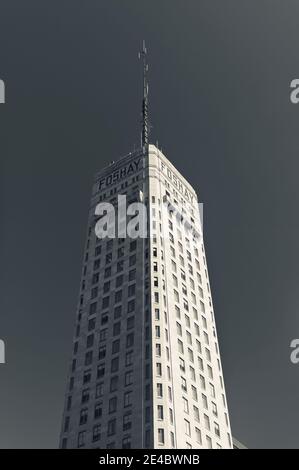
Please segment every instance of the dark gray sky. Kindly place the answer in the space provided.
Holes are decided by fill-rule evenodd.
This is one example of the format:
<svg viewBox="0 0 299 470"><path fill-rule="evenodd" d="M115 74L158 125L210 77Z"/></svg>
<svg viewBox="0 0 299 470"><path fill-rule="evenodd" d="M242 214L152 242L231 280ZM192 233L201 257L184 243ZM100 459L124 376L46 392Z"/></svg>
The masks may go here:
<svg viewBox="0 0 299 470"><path fill-rule="evenodd" d="M298 174L299 168L299 107L289 102L289 82L299 76L299 1L259 0L150 0L47 0L2 0L0 8L0 76L7 85L7 104L0 106L2 258L0 337L6 341L8 363L0 368L0 448L57 447L81 266L89 200L93 173L111 160L128 153L139 140L140 70L137 54L142 38L147 40L150 63L150 109L153 126L152 141L158 139L166 155L198 191L205 210L205 237L233 434L251 448L298 448L298 423L299 365L291 365L289 342L299 336L298 296L299 262Z"/></svg>

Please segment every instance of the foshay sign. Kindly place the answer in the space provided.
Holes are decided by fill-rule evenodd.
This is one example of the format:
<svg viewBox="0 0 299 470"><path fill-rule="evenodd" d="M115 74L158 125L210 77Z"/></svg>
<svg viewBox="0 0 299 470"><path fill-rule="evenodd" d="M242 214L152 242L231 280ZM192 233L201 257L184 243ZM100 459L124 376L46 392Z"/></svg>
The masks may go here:
<svg viewBox="0 0 299 470"><path fill-rule="evenodd" d="M142 168L142 158L140 157L121 168L116 170L107 176L103 178L100 179L98 189L100 191L125 178L132 174L136 173L138 171Z"/></svg>
<svg viewBox="0 0 299 470"><path fill-rule="evenodd" d="M170 181L174 186L186 199L189 202L193 205L194 201L194 197L193 195L182 182L170 169L164 162L160 161L160 168L161 172L165 174Z"/></svg>

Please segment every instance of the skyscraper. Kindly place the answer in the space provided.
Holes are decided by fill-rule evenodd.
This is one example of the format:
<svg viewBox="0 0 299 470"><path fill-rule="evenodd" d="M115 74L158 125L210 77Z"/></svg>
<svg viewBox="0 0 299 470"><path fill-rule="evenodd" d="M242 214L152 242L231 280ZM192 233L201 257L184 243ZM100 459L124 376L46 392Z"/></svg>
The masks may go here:
<svg viewBox="0 0 299 470"><path fill-rule="evenodd" d="M191 186L156 146L148 144L146 60L144 46L142 55L144 59L143 127L140 149L111 164L96 175L92 192L73 347L60 442L62 448L204 448L233 448L216 329L197 195ZM104 227L110 207L116 218L115 236L99 238L99 223ZM135 237L140 228L146 229L146 233ZM128 224L135 222L135 232L129 229ZM120 196L126 196L125 211ZM141 213L140 206L145 208L141 218L136 217Z"/></svg>

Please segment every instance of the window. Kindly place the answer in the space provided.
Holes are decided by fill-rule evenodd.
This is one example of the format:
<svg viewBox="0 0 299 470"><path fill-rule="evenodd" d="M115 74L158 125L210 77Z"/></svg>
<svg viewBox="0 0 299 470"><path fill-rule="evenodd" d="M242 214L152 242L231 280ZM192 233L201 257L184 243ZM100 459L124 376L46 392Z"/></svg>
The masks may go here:
<svg viewBox="0 0 299 470"><path fill-rule="evenodd" d="M196 377L195 370L192 366L189 366L190 374L191 379L195 382L196 381Z"/></svg>
<svg viewBox="0 0 299 470"><path fill-rule="evenodd" d="M126 371L125 378L125 386L131 385L133 382L133 372L132 370L127 372Z"/></svg>
<svg viewBox="0 0 299 470"><path fill-rule="evenodd" d="M175 306L176 317L179 318L181 318L180 309L178 306Z"/></svg>
<svg viewBox="0 0 299 470"><path fill-rule="evenodd" d="M182 336L182 328L180 323L178 322L176 322L176 326L177 332L178 335Z"/></svg>
<svg viewBox="0 0 299 470"><path fill-rule="evenodd" d="M81 402L84 403L88 402L89 400L90 392L89 387L88 389L84 389L82 392Z"/></svg>
<svg viewBox="0 0 299 470"><path fill-rule="evenodd" d="M117 254L118 258L122 258L120 257L124 256L124 246L123 246L119 248L118 249Z"/></svg>
<svg viewBox="0 0 299 470"><path fill-rule="evenodd" d="M161 357L161 344L157 343L155 348L156 352L156 356Z"/></svg>
<svg viewBox="0 0 299 470"><path fill-rule="evenodd" d="M131 300L128 302L127 311L128 313L133 312L135 309L135 300Z"/></svg>
<svg viewBox="0 0 299 470"><path fill-rule="evenodd" d="M122 448L125 449L130 449L131 447L131 441L130 437L124 437L122 441Z"/></svg>
<svg viewBox="0 0 299 470"><path fill-rule="evenodd" d="M206 436L207 447L208 449L212 449L212 441L210 437L208 436Z"/></svg>
<svg viewBox="0 0 299 470"><path fill-rule="evenodd" d="M205 382L205 379L201 374L200 377L200 384L203 390L204 389L206 388Z"/></svg>
<svg viewBox="0 0 299 470"><path fill-rule="evenodd" d="M63 438L62 441L62 449L66 449L67 447L67 438Z"/></svg>
<svg viewBox="0 0 299 470"><path fill-rule="evenodd" d="M127 335L126 342L126 347L129 348L127 347L132 347L134 344L134 333L131 333Z"/></svg>
<svg viewBox="0 0 299 470"><path fill-rule="evenodd" d="M202 445L202 441L201 432L199 428L195 427L195 429L196 441L201 445Z"/></svg>
<svg viewBox="0 0 299 470"><path fill-rule="evenodd" d="M214 431L216 435L216 436L220 437L220 428L218 423L214 422Z"/></svg>
<svg viewBox="0 0 299 470"><path fill-rule="evenodd" d="M212 403L212 411L215 416L218 416L217 406L213 401Z"/></svg>
<svg viewBox="0 0 299 470"><path fill-rule="evenodd" d="M183 399L183 408L185 413L189 414L189 406L188 401L184 396Z"/></svg>
<svg viewBox="0 0 299 470"><path fill-rule="evenodd" d="M112 397L109 401L109 413L111 413L116 412L117 408L117 397Z"/></svg>
<svg viewBox="0 0 299 470"><path fill-rule="evenodd" d="M98 359L101 360L105 358L106 354L106 346L103 346L99 348L99 350Z"/></svg>
<svg viewBox="0 0 299 470"><path fill-rule="evenodd" d="M208 364L207 368L208 370L208 374L211 379L213 379L213 373L212 369Z"/></svg>
<svg viewBox="0 0 299 470"><path fill-rule="evenodd" d="M120 291L115 292L115 303L121 302L122 298L122 290L118 290Z"/></svg>
<svg viewBox="0 0 299 470"><path fill-rule="evenodd" d="M135 254L131 256L130 255L129 261L129 265L130 267L136 264L136 256Z"/></svg>
<svg viewBox="0 0 299 470"><path fill-rule="evenodd" d="M183 353L182 354L184 353L184 349L183 342L182 341L178 339L178 349L179 353Z"/></svg>
<svg viewBox="0 0 299 470"><path fill-rule="evenodd" d="M112 378L111 376L110 383L110 392L113 392L117 390L118 388L118 376L113 376Z"/></svg>
<svg viewBox="0 0 299 470"><path fill-rule="evenodd" d="M182 372L185 372L185 362L183 358L179 357L179 365Z"/></svg>
<svg viewBox="0 0 299 470"><path fill-rule="evenodd" d="M111 263L112 261L112 254L111 252L106 254L106 258L105 261L106 265Z"/></svg>
<svg viewBox="0 0 299 470"><path fill-rule="evenodd" d="M84 371L83 378L83 384L89 383L91 379L91 369L87 369L89 370Z"/></svg>
<svg viewBox="0 0 299 470"><path fill-rule="evenodd" d="M190 422L188 420L184 419L184 425L185 433L186 435L191 436L191 431Z"/></svg>
<svg viewBox="0 0 299 470"><path fill-rule="evenodd" d="M103 386L104 384L102 383L100 383L96 385L96 398L102 397L103 395Z"/></svg>
<svg viewBox="0 0 299 470"><path fill-rule="evenodd" d="M98 287L94 287L93 289L92 287L91 294L91 299L93 299L97 297L98 295Z"/></svg>
<svg viewBox="0 0 299 470"><path fill-rule="evenodd" d="M209 418L205 413L204 415L204 424L206 429L209 430L210 430L210 422Z"/></svg>
<svg viewBox="0 0 299 470"><path fill-rule="evenodd" d="M117 305L114 309L114 319L117 319L121 317L121 313L122 307L120 304L118 307Z"/></svg>
<svg viewBox="0 0 299 470"><path fill-rule="evenodd" d="M92 331L95 327L96 323L96 319L94 318L88 321L88 331Z"/></svg>
<svg viewBox="0 0 299 470"><path fill-rule="evenodd" d="M131 418L131 411L126 413L125 413L123 417L123 430L125 431L131 429L132 425Z"/></svg>
<svg viewBox="0 0 299 470"><path fill-rule="evenodd" d="M120 287L121 285L122 287L123 281L123 275L119 275L116 279L116 288Z"/></svg>
<svg viewBox="0 0 299 470"><path fill-rule="evenodd" d="M136 250L137 246L137 241L135 240L131 242L130 245L130 252L132 252Z"/></svg>
<svg viewBox="0 0 299 470"><path fill-rule="evenodd" d="M111 371L112 373L118 371L119 367L119 357L116 357L111 360Z"/></svg>
<svg viewBox="0 0 299 470"><path fill-rule="evenodd" d="M207 360L210 362L211 362L211 357L210 350L207 348L205 348L205 352Z"/></svg>
<svg viewBox="0 0 299 470"><path fill-rule="evenodd" d="M158 428L158 443L160 444L164 444L165 440L164 435L164 429L162 428Z"/></svg>
<svg viewBox="0 0 299 470"><path fill-rule="evenodd" d="M124 393L124 407L127 407L132 405L132 393L131 391Z"/></svg>
<svg viewBox="0 0 299 470"><path fill-rule="evenodd" d="M124 265L124 261L122 260L120 261L118 261L117 264L117 270L116 268L117 273L122 272L123 270Z"/></svg>
<svg viewBox="0 0 299 470"><path fill-rule="evenodd" d="M162 398L163 396L163 388L162 383L157 383L157 397Z"/></svg>
<svg viewBox="0 0 299 470"><path fill-rule="evenodd" d="M156 363L156 375L158 376L162 376L162 364L160 363Z"/></svg>
<svg viewBox="0 0 299 470"><path fill-rule="evenodd" d="M94 419L100 419L102 415L102 402L100 402L96 404L94 410Z"/></svg>
<svg viewBox="0 0 299 470"><path fill-rule="evenodd" d="M105 293L105 294L109 292L110 288L110 281L108 281L104 283L103 289L103 293Z"/></svg>
<svg viewBox="0 0 299 470"><path fill-rule="evenodd" d="M185 378L183 377L181 377L181 387L184 392L187 392L187 383Z"/></svg>
<svg viewBox="0 0 299 470"><path fill-rule="evenodd" d="M136 288L136 284L131 284L130 286L129 284L128 291L128 297L134 296L135 294Z"/></svg>
<svg viewBox="0 0 299 470"><path fill-rule="evenodd" d="M202 398L203 406L205 409L208 409L208 403L206 395L202 394Z"/></svg>
<svg viewBox="0 0 299 470"><path fill-rule="evenodd" d="M196 402L198 399L197 390L195 386L194 388L193 384L191 387L192 397Z"/></svg>
<svg viewBox="0 0 299 470"><path fill-rule="evenodd" d="M129 281L135 280L136 278L136 269L134 269L130 271L129 274Z"/></svg>
<svg viewBox="0 0 299 470"><path fill-rule="evenodd" d="M105 375L105 366L104 364L100 364L97 369L97 378L101 378L102 377Z"/></svg>
<svg viewBox="0 0 299 470"><path fill-rule="evenodd" d="M85 366L87 366L91 364L92 362L93 353L92 351L88 351L90 352L86 353L85 358Z"/></svg>
<svg viewBox="0 0 299 470"><path fill-rule="evenodd" d="M88 417L88 408L83 408L80 412L80 419L79 424L82 425L87 423Z"/></svg>
<svg viewBox="0 0 299 470"><path fill-rule="evenodd" d="M194 419L199 422L200 420L199 410L194 404L193 407L193 411Z"/></svg>
<svg viewBox="0 0 299 470"><path fill-rule="evenodd" d="M99 341L101 342L106 341L107 337L107 329L102 329L101 331L100 329L99 337Z"/></svg>
<svg viewBox="0 0 299 470"><path fill-rule="evenodd" d="M120 341L119 339L112 341L112 354L115 354L119 352L120 350Z"/></svg>
<svg viewBox="0 0 299 470"><path fill-rule="evenodd" d="M126 358L125 365L128 366L132 365L133 363L133 351L128 351L126 354Z"/></svg>
<svg viewBox="0 0 299 470"><path fill-rule="evenodd" d="M206 344L209 344L209 338L207 333L205 332L203 333L204 337L204 340Z"/></svg>
<svg viewBox="0 0 299 470"><path fill-rule="evenodd" d="M104 278L107 278L111 276L111 267L109 267L105 269L104 274ZM99 276L98 279L99 281Z"/></svg>
<svg viewBox="0 0 299 470"><path fill-rule="evenodd" d="M78 448L81 447L83 447L85 445L86 431L81 431L80 433L79 431L78 438L78 443L77 441Z"/></svg>
<svg viewBox="0 0 299 470"><path fill-rule="evenodd" d="M101 439L101 425L99 424L100 425L95 425L93 428L93 442L97 441Z"/></svg>
<svg viewBox="0 0 299 470"><path fill-rule="evenodd" d="M89 314L92 315L96 313L97 307L97 302L94 302L90 304L89 310Z"/></svg>
<svg viewBox="0 0 299 470"><path fill-rule="evenodd" d="M111 436L115 434L116 432L116 419L111 419L113 420L108 421L107 432L107 436Z"/></svg>
<svg viewBox="0 0 299 470"><path fill-rule="evenodd" d="M135 318L136 317L132 316L128 318L127 321L127 330L131 330L130 329L134 328Z"/></svg>
<svg viewBox="0 0 299 470"><path fill-rule="evenodd" d="M121 328L121 324L122 323L118 322L114 324L113 327L113 336L119 335L120 333Z"/></svg>
<svg viewBox="0 0 299 470"><path fill-rule="evenodd" d="M157 416L159 420L163 420L164 418L163 406L162 405L158 405L157 408Z"/></svg>

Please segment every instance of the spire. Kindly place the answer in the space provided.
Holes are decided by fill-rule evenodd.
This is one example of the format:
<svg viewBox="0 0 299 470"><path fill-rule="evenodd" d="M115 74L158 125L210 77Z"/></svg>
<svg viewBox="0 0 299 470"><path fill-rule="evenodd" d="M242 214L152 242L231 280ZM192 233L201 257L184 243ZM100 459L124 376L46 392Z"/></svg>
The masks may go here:
<svg viewBox="0 0 299 470"><path fill-rule="evenodd" d="M148 109L148 85L147 74L148 70L147 55L147 50L145 45L145 41L143 39L143 45L142 50L139 54L139 59L142 59L143 63L143 89L142 112L142 121L141 140L141 144L142 148L147 147L149 143L149 132Z"/></svg>

